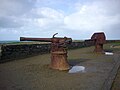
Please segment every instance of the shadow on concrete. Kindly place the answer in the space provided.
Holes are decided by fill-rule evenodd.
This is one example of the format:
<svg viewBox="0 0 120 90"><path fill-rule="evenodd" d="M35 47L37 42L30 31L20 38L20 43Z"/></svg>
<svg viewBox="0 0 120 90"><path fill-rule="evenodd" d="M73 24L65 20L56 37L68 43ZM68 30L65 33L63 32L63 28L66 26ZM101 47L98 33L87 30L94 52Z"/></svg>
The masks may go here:
<svg viewBox="0 0 120 90"><path fill-rule="evenodd" d="M108 49L104 49L105 52L113 52L113 50Z"/></svg>
<svg viewBox="0 0 120 90"><path fill-rule="evenodd" d="M69 59L68 61L70 66L73 66L78 65L83 62L85 62L91 59L86 59L80 58L78 59Z"/></svg>

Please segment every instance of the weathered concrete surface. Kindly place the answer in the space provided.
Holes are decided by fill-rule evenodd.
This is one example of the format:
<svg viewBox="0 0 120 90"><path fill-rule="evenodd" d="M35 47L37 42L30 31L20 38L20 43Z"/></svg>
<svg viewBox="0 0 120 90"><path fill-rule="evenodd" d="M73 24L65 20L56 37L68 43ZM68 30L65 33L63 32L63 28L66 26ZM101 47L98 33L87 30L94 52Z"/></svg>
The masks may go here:
<svg viewBox="0 0 120 90"><path fill-rule="evenodd" d="M110 90L112 87L112 85L114 81L117 74L118 70L120 66L120 59L119 61L120 57L120 54L115 53L114 56L113 60L114 58L114 65L110 72L108 77L106 79L102 88L102 90ZM119 87L119 89L120 89L120 88Z"/></svg>
<svg viewBox="0 0 120 90"><path fill-rule="evenodd" d="M96 54L92 52L94 48L95 47L90 47L86 48L78 49L74 50L70 50L68 53L68 59L71 66L76 65L84 66L86 71L82 72L69 74L68 71L63 71L65 72L49 69L48 65L50 62L50 55L48 54L41 55L19 60L0 64L0 90L102 90L104 83L109 76L110 73L114 66L115 60L113 55L107 56L109 55L100 54ZM108 45L105 48L109 49L110 45Z"/></svg>
<svg viewBox="0 0 120 90"><path fill-rule="evenodd" d="M118 67L118 72L117 70L116 77L114 79L113 83L112 84L111 90L120 90L120 52L118 53L119 55L118 62L116 66ZM118 66L118 64L119 64L119 65Z"/></svg>
<svg viewBox="0 0 120 90"><path fill-rule="evenodd" d="M111 90L120 90L120 67L118 71L118 72L112 86Z"/></svg>

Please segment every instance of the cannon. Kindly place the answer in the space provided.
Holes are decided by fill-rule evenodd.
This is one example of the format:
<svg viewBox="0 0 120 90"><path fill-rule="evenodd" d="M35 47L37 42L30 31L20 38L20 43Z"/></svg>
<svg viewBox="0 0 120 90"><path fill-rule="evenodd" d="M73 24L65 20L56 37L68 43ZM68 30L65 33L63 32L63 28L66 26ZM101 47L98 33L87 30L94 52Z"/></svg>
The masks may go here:
<svg viewBox="0 0 120 90"><path fill-rule="evenodd" d="M95 46L94 52L99 52L103 53L104 52L103 48L103 44L107 43L106 42L106 37L104 33L105 32L97 32L99 33L94 33L91 38L92 39L86 40L84 41L87 42L92 42Z"/></svg>
<svg viewBox="0 0 120 90"><path fill-rule="evenodd" d="M63 37L64 38L60 37L55 37L56 34L59 34L57 33L55 34L54 34L52 38L34 38L20 37L20 41L34 41L47 42L51 42L51 51L50 49L51 53L51 59L50 68L55 69L62 70L66 70L70 69L69 62L68 64L67 57L67 45L71 43L72 41L72 39L71 38Z"/></svg>

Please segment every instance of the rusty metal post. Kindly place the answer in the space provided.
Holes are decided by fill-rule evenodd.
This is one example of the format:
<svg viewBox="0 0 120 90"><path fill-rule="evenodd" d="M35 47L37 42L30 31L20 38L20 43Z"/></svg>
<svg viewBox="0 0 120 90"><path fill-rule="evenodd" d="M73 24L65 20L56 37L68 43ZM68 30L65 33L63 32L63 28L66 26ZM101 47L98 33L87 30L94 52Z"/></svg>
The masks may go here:
<svg viewBox="0 0 120 90"><path fill-rule="evenodd" d="M50 67L53 69L66 70L70 69L70 67L67 60L67 48L66 44L70 42L69 41L71 42L72 40L69 38L63 37L65 38L54 38L52 39L51 50L51 62Z"/></svg>
<svg viewBox="0 0 120 90"><path fill-rule="evenodd" d="M61 51L57 52L59 51L55 52L51 52L51 62L50 67L53 69L66 70L70 69L70 67L67 60L67 52Z"/></svg>
<svg viewBox="0 0 120 90"><path fill-rule="evenodd" d="M103 48L103 44L96 44L95 47L94 52L104 52Z"/></svg>
<svg viewBox="0 0 120 90"><path fill-rule="evenodd" d="M98 52L103 53L104 52L103 48L103 44L106 43L106 38L104 33L102 32L97 32L99 33L94 33L91 38L93 40L94 40L95 47L94 52Z"/></svg>

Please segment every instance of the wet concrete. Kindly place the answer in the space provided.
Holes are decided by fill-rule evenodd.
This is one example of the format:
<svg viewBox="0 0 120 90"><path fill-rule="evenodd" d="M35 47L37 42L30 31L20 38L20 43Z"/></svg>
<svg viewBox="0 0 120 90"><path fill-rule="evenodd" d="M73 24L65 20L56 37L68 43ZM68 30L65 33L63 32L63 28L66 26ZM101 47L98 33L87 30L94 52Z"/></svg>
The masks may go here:
<svg viewBox="0 0 120 90"><path fill-rule="evenodd" d="M47 54L36 56L29 58L9 62L0 64L0 90L102 90L103 85L104 87L105 82L108 78L110 73L114 66L117 61L118 57L115 55L117 54L113 55L97 54L93 53L93 51L94 47L90 47L86 48L78 49L74 50L70 50L68 53L68 62L73 66L81 66L85 67L85 72L73 73L72 74L67 71L63 71L53 70L49 68L50 58L50 54Z"/></svg>
<svg viewBox="0 0 120 90"><path fill-rule="evenodd" d="M85 67L83 66L74 66L67 72L70 73L74 73L85 72Z"/></svg>
<svg viewBox="0 0 120 90"><path fill-rule="evenodd" d="M105 52L105 55L113 55L113 53L111 52Z"/></svg>
<svg viewBox="0 0 120 90"><path fill-rule="evenodd" d="M117 73L117 74L114 80L112 85L111 90L120 90L120 66Z"/></svg>

